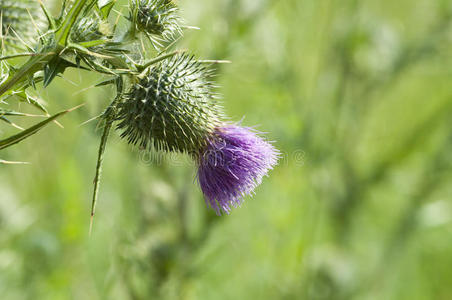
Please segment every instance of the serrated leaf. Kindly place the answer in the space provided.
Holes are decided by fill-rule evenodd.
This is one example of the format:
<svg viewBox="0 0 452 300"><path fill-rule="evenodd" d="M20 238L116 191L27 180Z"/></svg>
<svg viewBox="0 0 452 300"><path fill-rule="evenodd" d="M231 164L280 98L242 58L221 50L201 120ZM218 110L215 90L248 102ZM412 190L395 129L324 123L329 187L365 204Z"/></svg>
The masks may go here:
<svg viewBox="0 0 452 300"><path fill-rule="evenodd" d="M40 70L41 66L41 63L51 60L54 55L53 53L46 53L40 56L32 57L23 65L19 69L15 70L16 69L10 69L14 71L10 77L0 85L0 96L9 93L7 92L16 87L28 79L28 75L33 74Z"/></svg>
<svg viewBox="0 0 452 300"><path fill-rule="evenodd" d="M17 134L2 140L0 140L0 150L11 146L18 143L34 134L40 130L51 122L67 113L72 111L78 108L83 105L80 105L68 110L62 111L33 126Z"/></svg>
<svg viewBox="0 0 452 300"><path fill-rule="evenodd" d="M91 210L90 226L89 233L91 234L96 205L99 192L102 168L103 158L104 160L104 154L108 138L112 124L112 120L107 120L103 132L98 152L98 157L94 181L94 186L92 203Z"/></svg>
<svg viewBox="0 0 452 300"><path fill-rule="evenodd" d="M55 57L45 65L44 70L44 77L43 86L46 87L50 84L52 80L56 77L58 73L62 72L65 69L61 67L62 61L57 57Z"/></svg>
<svg viewBox="0 0 452 300"><path fill-rule="evenodd" d="M43 86L46 87L50 84L53 79L59 74L64 72L67 67L77 67L77 65L64 59L58 58L60 57L55 57L45 65L44 70L44 75Z"/></svg>

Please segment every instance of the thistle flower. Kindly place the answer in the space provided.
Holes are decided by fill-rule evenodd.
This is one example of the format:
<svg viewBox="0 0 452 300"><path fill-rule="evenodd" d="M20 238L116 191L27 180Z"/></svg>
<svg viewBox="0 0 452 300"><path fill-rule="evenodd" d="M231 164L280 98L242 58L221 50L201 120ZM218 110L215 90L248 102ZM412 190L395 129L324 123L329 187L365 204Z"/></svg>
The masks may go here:
<svg viewBox="0 0 452 300"><path fill-rule="evenodd" d="M221 108L217 103L213 85L209 80L211 71L186 53L163 61L148 69L131 88L117 107L118 111L116 120L120 121L117 128L123 130L121 137L125 138L132 144L138 144L143 148L190 153L198 163L198 172L197 177L207 203L219 214L223 211L229 213L231 207L240 205L245 195L251 194L267 173L277 163L278 151L262 138L252 129L224 123Z"/></svg>
<svg viewBox="0 0 452 300"><path fill-rule="evenodd" d="M178 7L170 0L132 0L131 5L130 15L129 19L135 24L137 30L144 32L148 34L157 36L166 41L172 40L175 34L181 32L180 21L181 23L181 18L177 15Z"/></svg>
<svg viewBox="0 0 452 300"><path fill-rule="evenodd" d="M206 203L212 207L219 216L222 211L229 214L231 207L238 207L242 202L244 196L253 193L253 191L261 182L266 173L276 165L279 153L272 145L259 136L257 132L250 128L227 124L217 128L210 139L207 147L201 151L198 160L199 167L197 177L200 186L205 196Z"/></svg>
<svg viewBox="0 0 452 300"><path fill-rule="evenodd" d="M212 76L211 70L188 54L182 54L163 61L149 68L138 80L125 95L123 101L118 104L117 120L121 122L116 127L123 130L121 137L126 138L130 144L138 144L143 148L191 153L196 153L207 144L208 137L215 127L220 124L221 108L216 101L217 97L213 84L208 80Z"/></svg>
<svg viewBox="0 0 452 300"><path fill-rule="evenodd" d="M0 0L0 11L2 19L2 42L14 50L22 47L13 40L21 41L26 49L18 55L3 56L0 65L0 103L11 96L31 104L47 113L40 103L27 94L27 89L42 79L44 87L70 66L115 76L97 85L115 84L117 95L101 116L104 126L99 148L95 173L93 199L91 207L91 227L98 195L104 154L109 134L114 122L128 142L149 150L174 151L188 153L198 162L198 180L207 202L217 213L229 212L232 207L240 205L245 195L251 194L267 173L277 163L278 151L251 129L226 123L212 79L213 73L207 66L207 61L198 61L192 56L177 51L166 53L173 44L168 45L163 51L157 51L155 57L149 57L148 45L160 50L161 42L169 43L182 33L181 19L178 15L178 8L172 0L129 0L129 26L126 32L118 32L116 24L109 23L109 15L116 1L64 1L58 18L53 17L39 0ZM3 140L3 148L22 141L26 132L36 131L70 110L58 113L20 133ZM48 28L42 32L37 29L29 16L38 13L38 3L42 9L40 16L46 17ZM8 60L18 56L30 57L21 66L8 66ZM29 35L34 44L27 45ZM7 33L17 32L18 38ZM15 71L8 74L9 68Z"/></svg>

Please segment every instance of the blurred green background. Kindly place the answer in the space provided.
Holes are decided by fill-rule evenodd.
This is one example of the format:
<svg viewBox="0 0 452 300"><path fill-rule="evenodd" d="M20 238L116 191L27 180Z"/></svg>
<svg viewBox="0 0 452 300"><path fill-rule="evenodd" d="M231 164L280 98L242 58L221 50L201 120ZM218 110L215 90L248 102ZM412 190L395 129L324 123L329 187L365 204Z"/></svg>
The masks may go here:
<svg viewBox="0 0 452 300"><path fill-rule="evenodd" d="M249 126L257 124L283 153L279 165L245 203L229 215L217 217L212 210L206 209L202 195L194 180L195 165L182 155L148 155L130 147L114 133L107 147L99 202L92 237L88 237L89 213L96 156L101 133L94 122L79 127L82 122L100 113L114 94L109 88L88 88L100 80L97 75L71 69L40 92L52 113L85 102L85 106L61 119L64 129L52 125L31 138L0 153L2 159L26 161L31 165L0 165L0 298L8 299L452 299L452 2L448 0L370 0L366 1L322 0L200 0L180 2L186 23L202 29L187 32L180 47L192 49L201 58L232 60L232 64L219 66L219 80L227 114ZM11 132L2 125L0 138Z"/></svg>

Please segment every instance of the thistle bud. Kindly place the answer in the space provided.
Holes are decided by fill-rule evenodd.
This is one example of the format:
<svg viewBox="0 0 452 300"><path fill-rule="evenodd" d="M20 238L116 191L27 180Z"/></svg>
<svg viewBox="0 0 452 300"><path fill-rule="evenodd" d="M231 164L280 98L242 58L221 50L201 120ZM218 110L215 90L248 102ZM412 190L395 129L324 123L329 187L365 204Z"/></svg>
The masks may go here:
<svg viewBox="0 0 452 300"><path fill-rule="evenodd" d="M158 36L164 40L171 40L176 33L181 32L180 22L181 20L177 13L179 8L170 0L132 0L130 16L130 20L135 24L137 30L148 33L149 34Z"/></svg>
<svg viewBox="0 0 452 300"><path fill-rule="evenodd" d="M110 28L109 28L108 24L97 18L93 17L84 17L77 21L71 32L70 37L73 42L83 42L108 39L112 37L112 33Z"/></svg>
<svg viewBox="0 0 452 300"><path fill-rule="evenodd" d="M125 95L123 100L118 105L118 129L123 130L121 137L126 138L130 144L137 144L143 148L171 151L185 152L197 155L201 149L207 145L208 138L216 127L220 124L220 119L222 115L221 108L217 102L217 97L212 84L209 80L212 75L212 71L189 55L182 54L163 61L147 69Z"/></svg>

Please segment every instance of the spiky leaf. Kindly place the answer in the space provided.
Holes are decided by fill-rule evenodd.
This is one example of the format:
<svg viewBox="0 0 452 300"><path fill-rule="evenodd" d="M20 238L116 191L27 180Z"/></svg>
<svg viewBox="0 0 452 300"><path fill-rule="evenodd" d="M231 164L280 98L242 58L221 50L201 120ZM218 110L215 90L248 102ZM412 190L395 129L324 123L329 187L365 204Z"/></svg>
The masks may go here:
<svg viewBox="0 0 452 300"><path fill-rule="evenodd" d="M113 7L116 2L116 0L100 0L97 2L97 6L101 13L104 20L107 19Z"/></svg>

